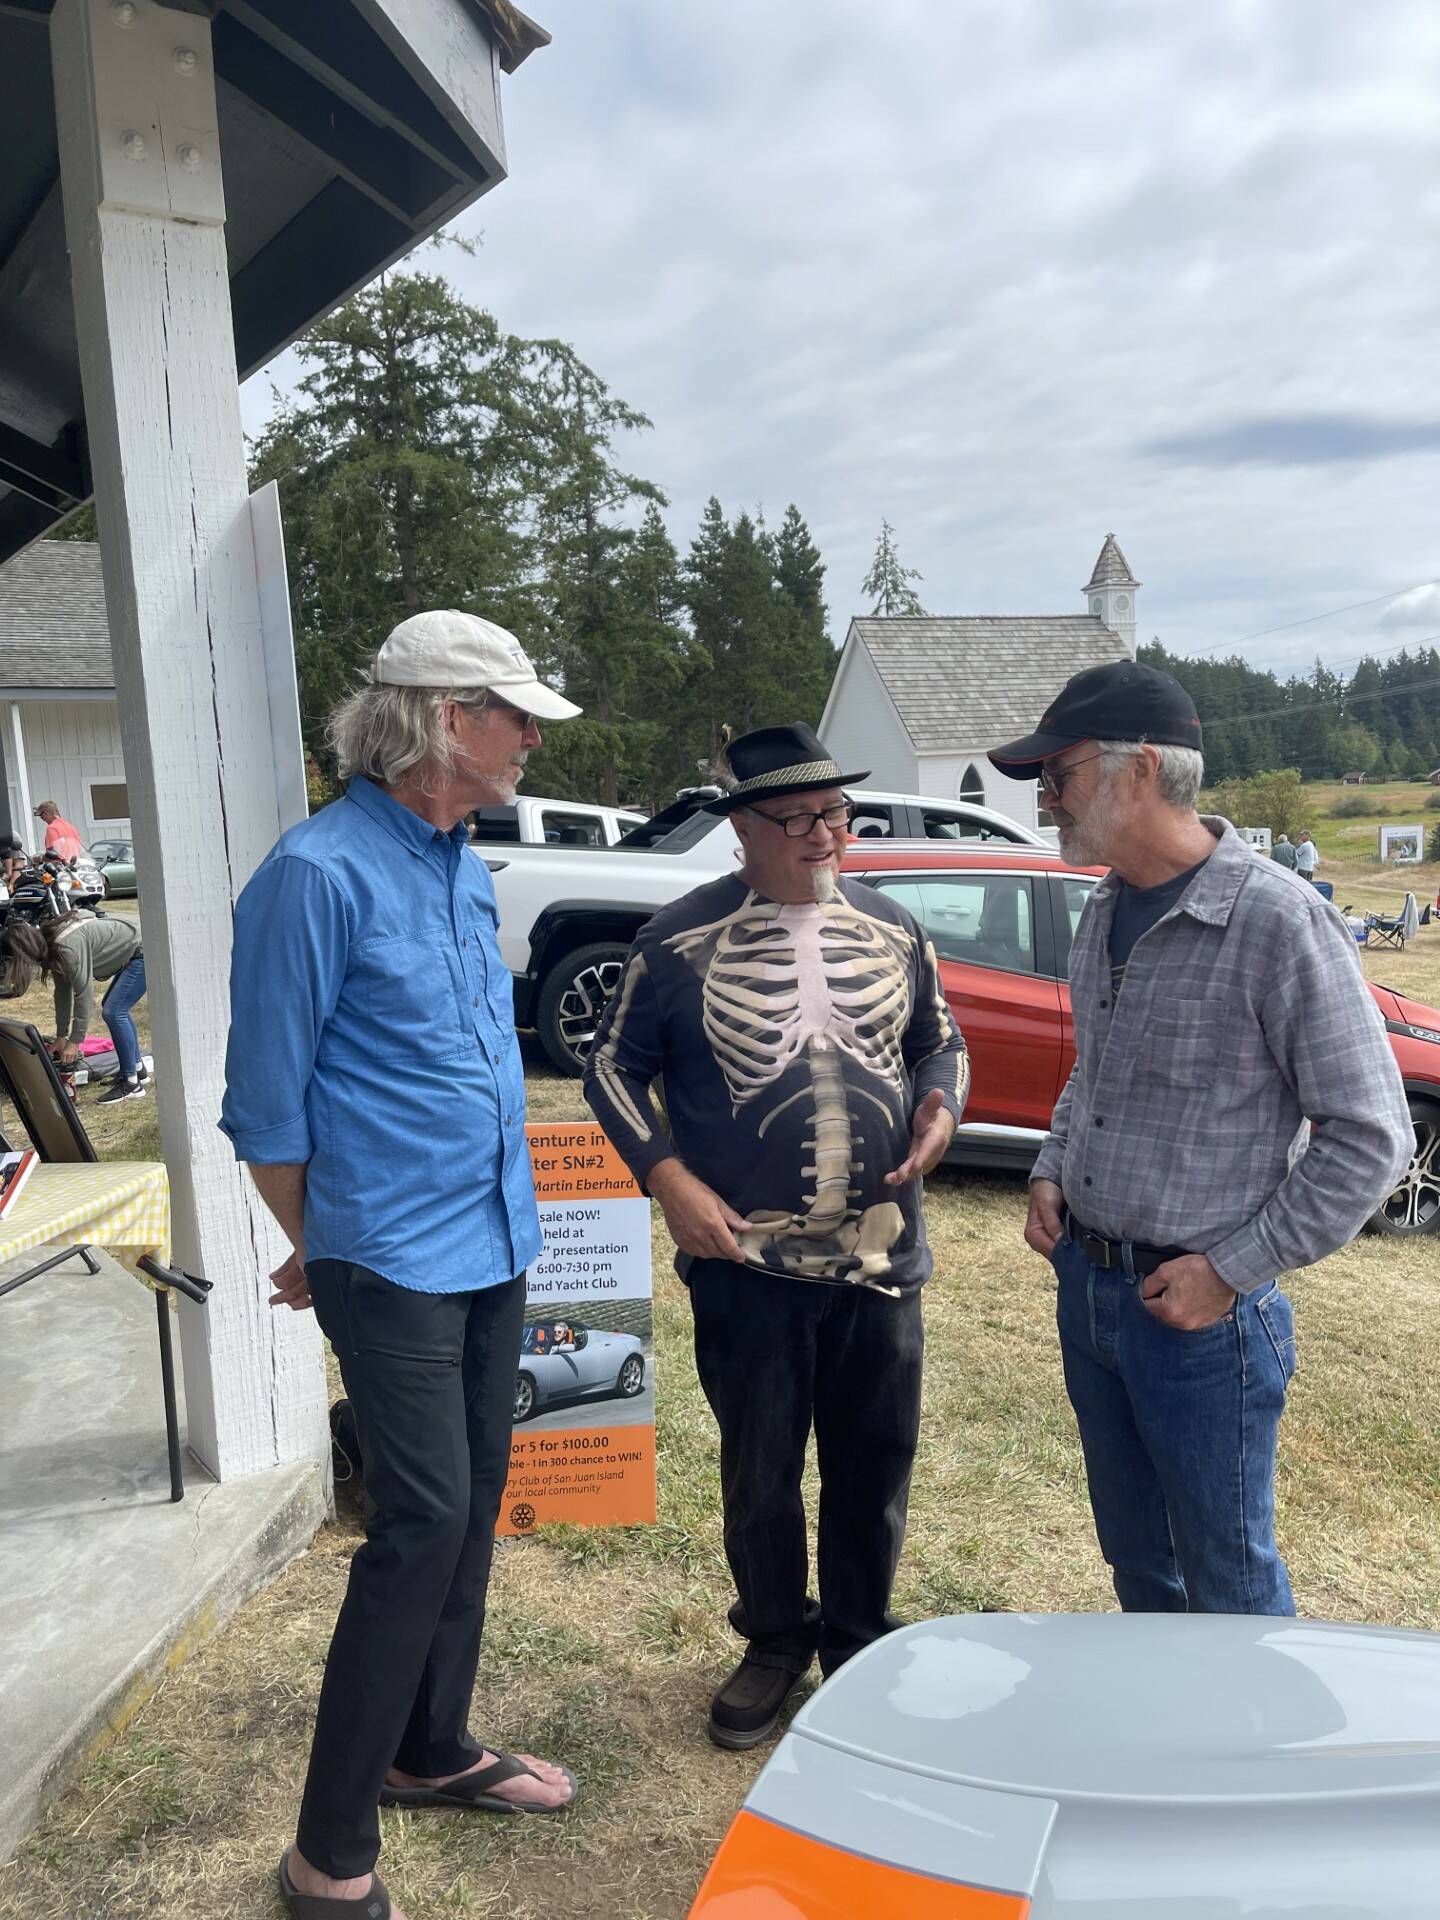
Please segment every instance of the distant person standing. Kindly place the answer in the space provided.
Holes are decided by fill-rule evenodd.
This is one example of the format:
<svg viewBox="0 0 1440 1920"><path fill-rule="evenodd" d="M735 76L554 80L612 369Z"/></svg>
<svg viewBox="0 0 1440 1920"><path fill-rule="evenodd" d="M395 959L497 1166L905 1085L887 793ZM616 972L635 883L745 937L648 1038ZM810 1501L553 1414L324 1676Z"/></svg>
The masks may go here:
<svg viewBox="0 0 1440 1920"><path fill-rule="evenodd" d="M1271 853L1272 860L1288 870L1295 871L1297 867L1297 849L1282 832L1277 839Z"/></svg>
<svg viewBox="0 0 1440 1920"><path fill-rule="evenodd" d="M1318 863L1318 850L1309 832L1303 832L1299 835L1295 848L1295 867L1301 878L1313 883Z"/></svg>
<svg viewBox="0 0 1440 1920"><path fill-rule="evenodd" d="M35 816L45 823L44 851L68 863L77 858L84 850L84 842L77 828L62 816L54 800L47 800L35 807Z"/></svg>

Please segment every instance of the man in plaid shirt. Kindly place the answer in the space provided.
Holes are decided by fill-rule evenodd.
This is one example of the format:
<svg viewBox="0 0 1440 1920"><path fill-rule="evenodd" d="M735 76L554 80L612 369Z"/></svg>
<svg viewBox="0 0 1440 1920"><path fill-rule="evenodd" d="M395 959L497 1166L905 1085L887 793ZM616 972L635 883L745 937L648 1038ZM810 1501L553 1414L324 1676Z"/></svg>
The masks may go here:
<svg viewBox="0 0 1440 1920"><path fill-rule="evenodd" d="M1080 1429L1097 1535L1125 1610L1292 1614L1295 1605L1273 1530L1273 1482L1279 1423L1295 1358L1293 1315L1277 1277L1321 1259L1351 1239L1405 1170L1415 1142L1400 1076L1348 930L1334 909L1293 873L1255 857L1229 824L1194 810L1203 772L1201 726L1190 698L1172 677L1128 660L1082 672L1067 684L1031 736L990 753L1004 774L1041 782L1067 859L1111 868L1083 911L1069 965L1078 1057L1032 1175L1026 1242L1055 1263L1064 1378Z"/></svg>

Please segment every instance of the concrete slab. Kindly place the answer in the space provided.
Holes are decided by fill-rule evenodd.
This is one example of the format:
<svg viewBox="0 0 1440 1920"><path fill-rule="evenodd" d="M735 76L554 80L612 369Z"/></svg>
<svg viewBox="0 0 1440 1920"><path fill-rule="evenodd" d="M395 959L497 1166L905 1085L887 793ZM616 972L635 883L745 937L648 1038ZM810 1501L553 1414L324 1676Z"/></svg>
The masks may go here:
<svg viewBox="0 0 1440 1920"><path fill-rule="evenodd" d="M217 1486L187 1455L185 1501L170 1502L153 1296L102 1254L102 1274L87 1276L77 1260L0 1299L0 1352L4 1357L0 1415L0 1739L0 1862L6 1859L84 1758L132 1717L165 1673L217 1629L238 1605L308 1545L326 1512L328 1490L323 1463L291 1466ZM0 1280L24 1269L24 1261L0 1270Z"/></svg>

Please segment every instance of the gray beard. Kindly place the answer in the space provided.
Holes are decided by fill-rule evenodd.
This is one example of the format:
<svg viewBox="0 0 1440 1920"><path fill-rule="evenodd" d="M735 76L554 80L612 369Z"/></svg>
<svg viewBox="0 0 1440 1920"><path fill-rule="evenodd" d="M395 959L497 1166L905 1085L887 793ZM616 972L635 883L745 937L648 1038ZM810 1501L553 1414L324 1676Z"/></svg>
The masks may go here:
<svg viewBox="0 0 1440 1920"><path fill-rule="evenodd" d="M816 905L824 906L832 903L836 896L837 888L836 875L831 867L818 867L813 871L812 882Z"/></svg>
<svg viewBox="0 0 1440 1920"><path fill-rule="evenodd" d="M1122 810L1107 782L1097 792L1084 825L1072 823L1059 829L1061 853L1066 859L1076 864L1109 866L1113 864L1113 853L1122 825Z"/></svg>

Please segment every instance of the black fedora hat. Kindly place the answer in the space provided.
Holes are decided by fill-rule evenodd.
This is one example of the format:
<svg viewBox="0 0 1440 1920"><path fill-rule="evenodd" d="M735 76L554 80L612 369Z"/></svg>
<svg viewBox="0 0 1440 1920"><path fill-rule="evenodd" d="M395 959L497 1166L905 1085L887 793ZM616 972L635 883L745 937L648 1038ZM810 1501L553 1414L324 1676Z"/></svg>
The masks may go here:
<svg viewBox="0 0 1440 1920"><path fill-rule="evenodd" d="M727 793L705 804L705 811L724 815L759 799L835 787L868 778L868 771L844 774L812 728L799 722L786 725L757 729L731 740L725 753L735 783Z"/></svg>

